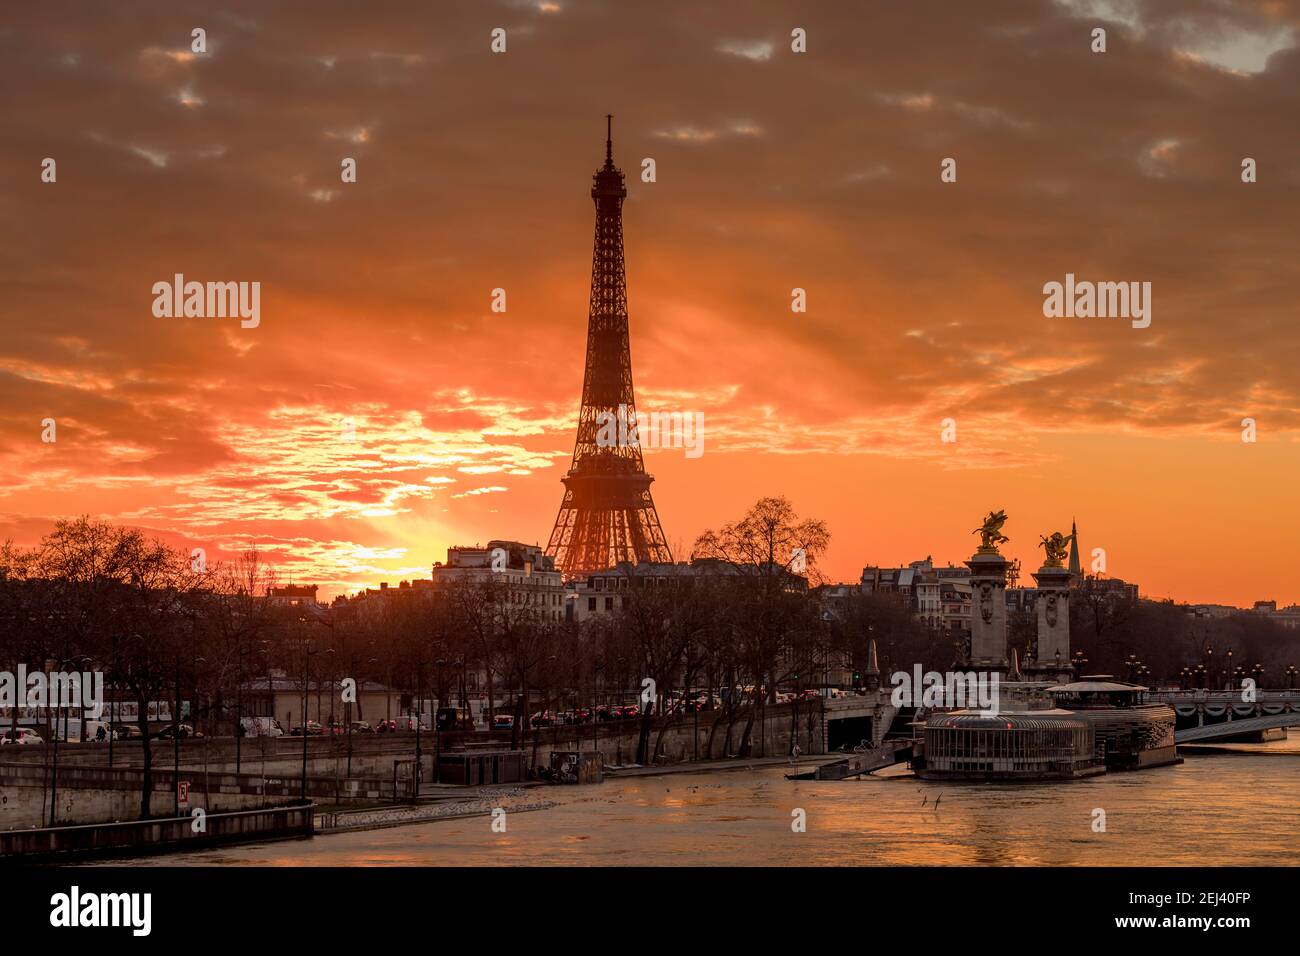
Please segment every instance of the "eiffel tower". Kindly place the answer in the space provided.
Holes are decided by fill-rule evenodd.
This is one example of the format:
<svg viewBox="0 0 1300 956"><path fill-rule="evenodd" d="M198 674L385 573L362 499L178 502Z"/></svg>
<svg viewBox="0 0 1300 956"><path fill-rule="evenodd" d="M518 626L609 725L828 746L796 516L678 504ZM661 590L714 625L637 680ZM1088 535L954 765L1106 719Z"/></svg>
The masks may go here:
<svg viewBox="0 0 1300 956"><path fill-rule="evenodd" d="M653 478L645 470L640 444L629 429L628 440L610 442L606 436L625 422L630 430L637 423L631 367L621 213L626 191L624 175L612 161L612 116L608 116L605 164L594 174L591 195L596 207L596 217L584 382L577 434L571 468L562 480L566 489L546 551L569 579L614 567L618 562L664 562L672 560L650 491Z"/></svg>

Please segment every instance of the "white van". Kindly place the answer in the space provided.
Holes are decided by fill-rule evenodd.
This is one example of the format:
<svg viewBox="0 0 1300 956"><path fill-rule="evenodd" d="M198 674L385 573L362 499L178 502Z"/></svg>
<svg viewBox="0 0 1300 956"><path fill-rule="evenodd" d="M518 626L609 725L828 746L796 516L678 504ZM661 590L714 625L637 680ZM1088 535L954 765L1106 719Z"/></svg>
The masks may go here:
<svg viewBox="0 0 1300 956"><path fill-rule="evenodd" d="M260 717L242 717L241 722L245 737L265 737L276 738L284 735L284 730L275 717L258 716Z"/></svg>
<svg viewBox="0 0 1300 956"><path fill-rule="evenodd" d="M119 734L112 726L108 720L88 720L84 722L81 740L89 742L107 741L111 735L114 740L121 739ZM103 737L98 736L101 727L103 731Z"/></svg>

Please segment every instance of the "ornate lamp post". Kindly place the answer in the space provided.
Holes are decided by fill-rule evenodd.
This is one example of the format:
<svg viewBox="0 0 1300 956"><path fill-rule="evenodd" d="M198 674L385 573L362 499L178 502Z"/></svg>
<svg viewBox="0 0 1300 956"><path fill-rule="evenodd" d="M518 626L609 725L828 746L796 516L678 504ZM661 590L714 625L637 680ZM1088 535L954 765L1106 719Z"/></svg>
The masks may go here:
<svg viewBox="0 0 1300 956"><path fill-rule="evenodd" d="M1257 688L1263 687L1263 676L1265 672L1265 669L1261 663L1257 663L1250 669Z"/></svg>
<svg viewBox="0 0 1300 956"><path fill-rule="evenodd" d="M1076 679L1080 679L1088 662L1082 650L1076 650L1073 656L1072 662L1076 673Z"/></svg>
<svg viewBox="0 0 1300 956"><path fill-rule="evenodd" d="M1294 683L1297 672L1297 668L1293 663L1284 670L1287 677L1289 690L1294 688Z"/></svg>

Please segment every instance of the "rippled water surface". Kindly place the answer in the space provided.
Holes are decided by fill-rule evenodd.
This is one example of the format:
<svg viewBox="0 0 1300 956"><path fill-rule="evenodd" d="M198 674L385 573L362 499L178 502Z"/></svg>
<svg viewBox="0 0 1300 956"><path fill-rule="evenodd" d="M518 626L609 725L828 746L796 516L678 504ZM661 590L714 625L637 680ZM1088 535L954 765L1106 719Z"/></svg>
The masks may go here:
<svg viewBox="0 0 1300 956"><path fill-rule="evenodd" d="M558 802L552 809L509 814L506 834L491 833L489 817L479 817L138 860L136 864L394 865L898 865L1297 865L1300 861L1300 737L1288 741L1232 747L1232 753L1188 757L1184 765L1063 783L1027 784L940 784L908 778L833 782L787 781L784 768L611 780L596 787L556 787L530 793ZM791 832L793 810L806 811L807 831ZM1105 810L1106 832L1093 831L1094 809Z"/></svg>

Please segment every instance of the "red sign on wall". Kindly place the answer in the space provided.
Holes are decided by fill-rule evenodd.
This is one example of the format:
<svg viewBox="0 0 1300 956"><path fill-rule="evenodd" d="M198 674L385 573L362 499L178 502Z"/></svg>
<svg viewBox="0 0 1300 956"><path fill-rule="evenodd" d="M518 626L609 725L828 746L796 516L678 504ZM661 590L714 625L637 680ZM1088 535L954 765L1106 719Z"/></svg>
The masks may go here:
<svg viewBox="0 0 1300 956"><path fill-rule="evenodd" d="M189 781L178 781L177 785L179 802L181 804L188 804Z"/></svg>

